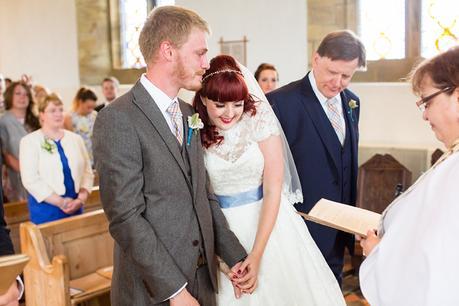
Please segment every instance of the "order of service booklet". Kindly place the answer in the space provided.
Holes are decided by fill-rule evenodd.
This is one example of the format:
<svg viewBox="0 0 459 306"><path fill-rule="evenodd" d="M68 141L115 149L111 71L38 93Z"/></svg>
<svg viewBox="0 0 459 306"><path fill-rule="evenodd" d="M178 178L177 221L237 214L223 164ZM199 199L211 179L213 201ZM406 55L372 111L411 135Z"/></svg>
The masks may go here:
<svg viewBox="0 0 459 306"><path fill-rule="evenodd" d="M7 292L11 285L16 279L16 278L22 271L25 266L29 260L29 256L22 254L15 255L0 256L0 296Z"/></svg>
<svg viewBox="0 0 459 306"><path fill-rule="evenodd" d="M297 212L307 220L350 233L366 238L368 230L377 229L380 221L381 215L372 211L324 199L320 199L315 205L308 214Z"/></svg>

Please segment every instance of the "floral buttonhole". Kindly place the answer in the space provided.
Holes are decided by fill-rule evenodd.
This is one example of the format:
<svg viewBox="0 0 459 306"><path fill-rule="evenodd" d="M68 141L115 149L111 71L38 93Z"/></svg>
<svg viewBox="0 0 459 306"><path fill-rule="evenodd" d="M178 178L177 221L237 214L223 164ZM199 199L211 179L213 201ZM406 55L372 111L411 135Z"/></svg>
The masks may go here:
<svg viewBox="0 0 459 306"><path fill-rule="evenodd" d="M189 146L191 143L192 135L198 133L198 131L204 127L204 125L198 113L196 113L191 116L188 116L188 125L189 129L188 130L187 145Z"/></svg>

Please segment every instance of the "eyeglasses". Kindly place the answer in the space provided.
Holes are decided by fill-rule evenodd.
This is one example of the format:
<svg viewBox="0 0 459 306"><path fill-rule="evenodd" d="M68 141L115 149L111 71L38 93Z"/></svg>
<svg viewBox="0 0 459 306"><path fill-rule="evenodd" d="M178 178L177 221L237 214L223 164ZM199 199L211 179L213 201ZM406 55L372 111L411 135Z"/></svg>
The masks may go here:
<svg viewBox="0 0 459 306"><path fill-rule="evenodd" d="M453 89L455 87L450 86L439 90L432 94L417 101L416 104L421 112L424 112L428 104L429 103L433 100L432 99L442 93L447 92Z"/></svg>

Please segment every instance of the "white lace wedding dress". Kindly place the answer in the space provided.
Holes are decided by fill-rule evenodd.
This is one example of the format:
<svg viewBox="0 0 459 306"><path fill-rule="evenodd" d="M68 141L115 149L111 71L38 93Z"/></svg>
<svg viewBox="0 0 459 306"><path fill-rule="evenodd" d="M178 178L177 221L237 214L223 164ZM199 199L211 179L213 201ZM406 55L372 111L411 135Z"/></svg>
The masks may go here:
<svg viewBox="0 0 459 306"><path fill-rule="evenodd" d="M235 299L231 283L223 273L219 272L219 292L217 296L218 306L238 305L267 306L346 305L337 282L318 248L309 233L307 227L289 200L293 196L282 194L278 217L262 258L258 279L258 287L252 295L244 295L239 299ZM229 130L218 132L225 137L222 145L209 147L205 153L205 162L215 194L221 197L250 199L247 194L255 195L263 180L264 158L257 143L269 137L280 135L276 119L268 103L259 103L255 117L244 114L240 121ZM263 199L241 204L220 204L231 228L247 251L251 251L256 235L260 212L263 203Z"/></svg>

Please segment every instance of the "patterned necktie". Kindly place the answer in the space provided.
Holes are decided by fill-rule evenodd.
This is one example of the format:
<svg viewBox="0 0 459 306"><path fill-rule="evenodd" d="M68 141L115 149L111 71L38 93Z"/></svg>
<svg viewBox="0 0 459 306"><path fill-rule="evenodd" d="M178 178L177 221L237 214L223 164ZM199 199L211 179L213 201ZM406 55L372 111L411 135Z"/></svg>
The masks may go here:
<svg viewBox="0 0 459 306"><path fill-rule="evenodd" d="M342 117L342 112L340 108L338 108L339 99L334 98L326 100L326 103L328 111L328 117L336 133L341 144L342 145L344 144L345 134L345 127L343 126Z"/></svg>
<svg viewBox="0 0 459 306"><path fill-rule="evenodd" d="M173 128L173 132L176 138L180 145L182 145L183 139L183 133L182 131L183 129L182 114L180 110L178 101L174 100L169 106L166 111L169 114L172 121Z"/></svg>

